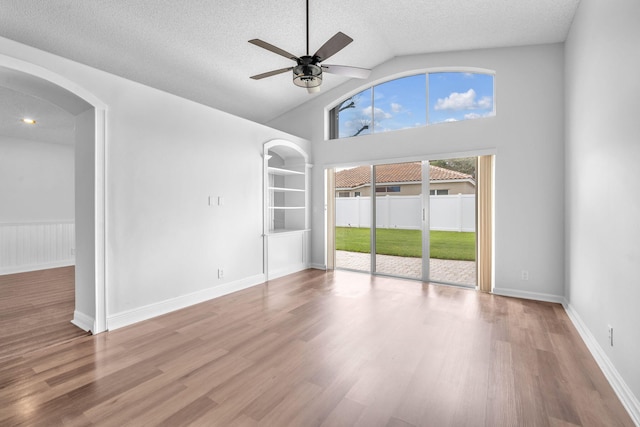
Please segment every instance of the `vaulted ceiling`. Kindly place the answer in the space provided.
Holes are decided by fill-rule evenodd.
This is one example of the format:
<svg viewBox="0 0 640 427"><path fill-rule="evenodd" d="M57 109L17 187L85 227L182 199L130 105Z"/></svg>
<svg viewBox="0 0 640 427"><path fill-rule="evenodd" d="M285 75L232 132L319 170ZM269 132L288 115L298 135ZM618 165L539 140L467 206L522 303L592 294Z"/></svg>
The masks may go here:
<svg viewBox="0 0 640 427"><path fill-rule="evenodd" d="M252 75L293 65L292 61L248 43L249 39L258 38L299 56L305 54L305 0L239 0L235 1L195 0L55 0L3 0L0 4L0 36L205 104L263 124L316 96L293 85L291 73L286 73L261 80L250 80ZM397 56L423 53L561 42L566 38L579 0L310 0L310 49L312 53L337 32L342 31L355 40L327 62L334 64L373 68ZM345 82L348 78L329 74L324 76L322 90L327 90ZM6 90L1 93L0 103L11 103L12 93Z"/></svg>

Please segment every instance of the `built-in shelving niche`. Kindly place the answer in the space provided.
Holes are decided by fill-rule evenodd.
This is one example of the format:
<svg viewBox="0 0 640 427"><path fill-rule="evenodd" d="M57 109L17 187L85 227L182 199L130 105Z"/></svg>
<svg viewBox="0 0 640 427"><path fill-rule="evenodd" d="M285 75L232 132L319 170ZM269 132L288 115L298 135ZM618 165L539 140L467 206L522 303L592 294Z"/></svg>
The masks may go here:
<svg viewBox="0 0 640 427"><path fill-rule="evenodd" d="M304 269L308 267L309 223L309 172L310 166L307 153L294 143L284 140L273 140L264 144L264 205L265 267L267 278L273 278Z"/></svg>

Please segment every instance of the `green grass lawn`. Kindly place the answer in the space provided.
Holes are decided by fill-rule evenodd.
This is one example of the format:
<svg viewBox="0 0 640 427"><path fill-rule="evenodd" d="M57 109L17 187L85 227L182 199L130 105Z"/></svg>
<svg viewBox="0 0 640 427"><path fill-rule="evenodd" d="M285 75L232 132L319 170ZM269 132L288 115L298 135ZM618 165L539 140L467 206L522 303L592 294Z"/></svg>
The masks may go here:
<svg viewBox="0 0 640 427"><path fill-rule="evenodd" d="M430 258L475 261L475 233L466 232L430 231ZM422 257L422 252L421 230L383 229L378 229L376 246L378 254L412 257ZM370 253L370 228L336 227L336 249L353 252Z"/></svg>

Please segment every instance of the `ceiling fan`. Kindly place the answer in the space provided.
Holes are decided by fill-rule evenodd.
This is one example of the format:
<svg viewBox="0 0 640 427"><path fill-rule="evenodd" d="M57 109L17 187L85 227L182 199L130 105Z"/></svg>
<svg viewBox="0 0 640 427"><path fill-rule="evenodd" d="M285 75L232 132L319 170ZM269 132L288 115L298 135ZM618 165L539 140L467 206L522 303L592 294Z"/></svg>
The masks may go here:
<svg viewBox="0 0 640 427"><path fill-rule="evenodd" d="M354 40L342 32L338 32L323 45L312 55L309 54L309 0L306 0L306 55L298 57L286 51L259 39L253 39L248 42L294 61L298 65L267 72L249 77L256 80L284 73L288 71L293 71L293 81L296 86L307 88L309 93L319 92L322 81L322 76L323 72L355 78L359 78L363 79L368 77L371 70L362 68L348 66L321 64L320 63L337 53Z"/></svg>

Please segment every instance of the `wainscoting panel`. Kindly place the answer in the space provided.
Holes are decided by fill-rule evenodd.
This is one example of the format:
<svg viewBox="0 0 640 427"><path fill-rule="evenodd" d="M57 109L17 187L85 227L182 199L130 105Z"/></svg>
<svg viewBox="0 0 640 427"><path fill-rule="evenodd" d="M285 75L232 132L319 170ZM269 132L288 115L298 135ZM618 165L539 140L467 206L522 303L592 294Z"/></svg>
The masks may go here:
<svg viewBox="0 0 640 427"><path fill-rule="evenodd" d="M74 221L58 222L0 223L0 274L9 274L71 265L75 264L75 226Z"/></svg>

